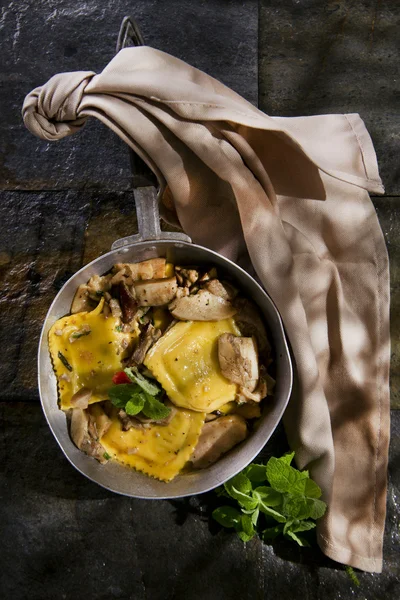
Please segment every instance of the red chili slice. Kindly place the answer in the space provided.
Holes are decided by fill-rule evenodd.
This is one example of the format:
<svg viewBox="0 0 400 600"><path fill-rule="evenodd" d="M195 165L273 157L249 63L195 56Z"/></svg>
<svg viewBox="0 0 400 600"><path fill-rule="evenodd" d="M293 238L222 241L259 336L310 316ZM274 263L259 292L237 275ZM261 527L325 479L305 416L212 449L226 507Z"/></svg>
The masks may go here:
<svg viewBox="0 0 400 600"><path fill-rule="evenodd" d="M122 372L118 372L113 376L112 380L114 384L123 384L132 383L131 381L125 372L121 371Z"/></svg>

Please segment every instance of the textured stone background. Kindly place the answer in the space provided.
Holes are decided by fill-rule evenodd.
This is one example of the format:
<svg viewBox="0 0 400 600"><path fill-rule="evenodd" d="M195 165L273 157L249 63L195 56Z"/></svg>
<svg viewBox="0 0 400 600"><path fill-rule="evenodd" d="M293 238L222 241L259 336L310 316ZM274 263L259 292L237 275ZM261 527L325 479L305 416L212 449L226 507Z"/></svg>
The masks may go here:
<svg viewBox="0 0 400 600"><path fill-rule="evenodd" d="M1 546L0 597L16 600L101 599L218 599L244 598L332 600L339 598L393 600L400 597L399 541L400 437L400 316L400 225L398 35L399 8L397 0L359 1L257 0L152 0L128 1L2 0L0 18L0 224L0 337L3 353L0 369L0 446ZM136 221L130 186L128 154L121 141L98 123L89 122L81 134L52 145L36 139L24 129L19 115L25 94L60 70L101 70L113 56L120 21L126 13L136 17L147 43L178 56L222 80L271 115L301 115L336 112L359 112L366 122L375 144L387 194L374 200L390 253L392 280L392 438L390 454L388 507L382 575L358 574L362 585L356 589L340 566L322 556L317 548L301 550L284 541L268 547L255 539L246 546L208 520L215 497L212 493L188 500L149 502L115 496L86 480L66 462L47 426L39 406L36 379L36 352L41 323L56 291L79 267L109 249L113 239L135 232ZM279 453L287 448L281 428L270 442L266 451Z"/></svg>

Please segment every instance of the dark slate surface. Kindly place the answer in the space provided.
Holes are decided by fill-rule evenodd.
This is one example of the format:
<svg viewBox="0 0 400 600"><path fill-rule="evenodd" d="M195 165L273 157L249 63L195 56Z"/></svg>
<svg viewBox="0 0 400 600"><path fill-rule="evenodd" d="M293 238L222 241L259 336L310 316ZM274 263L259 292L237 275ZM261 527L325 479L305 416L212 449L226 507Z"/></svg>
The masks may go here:
<svg viewBox="0 0 400 600"><path fill-rule="evenodd" d="M387 197L374 199L391 258L392 294L392 407L400 408L400 320L400 249L398 156L399 152L398 83L396 68L398 4L395 0L321 3L316 0L272 1L206 0L195 3L188 0L142 0L132 3L116 0L110 2L51 0L15 2L5 1L0 12L1 57L0 118L0 339L3 355L0 364L0 598L41 600L120 599L289 599L331 600L339 598L394 600L400 597L399 566L400 413L392 411L388 506L383 575L359 574L361 588L355 588L340 566L322 556L316 547L304 551L284 542L271 547L255 540L246 546L208 520L215 500L214 494L173 502L148 502L115 496L83 478L66 461L49 431L38 404L36 377L36 347L44 316L57 290L77 268L109 249L114 239L137 231L132 200L127 152L117 138L94 121L80 135L52 145L34 139L21 125L20 110L24 94L59 70L101 69L113 55L120 19L130 13L138 20L148 43L183 58L224 81L254 103L257 99L257 42L260 56L259 83L261 108L273 115L296 115L329 112L359 112L364 118L375 142ZM266 454L283 452L288 446L281 428L266 448Z"/></svg>
<svg viewBox="0 0 400 600"><path fill-rule="evenodd" d="M101 71L113 57L120 23L124 15L129 14L136 19L147 44L177 56L219 79L256 104L257 100L257 41L258 13L256 0L204 0L200 3L187 0L147 0L98 2L93 0L80 0L73 2L62 0L27 0L23 2L12 2L3 9L0 25L0 33L2 40L2 61L0 87L1 122L0 139L0 189L12 189L99 188L113 190L125 190L130 186L129 163L124 146L117 136L92 119L79 135L56 143L46 143L33 137L23 126L20 114L25 95L58 72L81 70Z"/></svg>
<svg viewBox="0 0 400 600"><path fill-rule="evenodd" d="M259 106L268 114L282 116L295 116L334 113L359 113L364 120L375 144L381 175L388 195L400 195L399 143L400 139L400 115L399 111L400 81L398 69L400 3L396 0L363 0L357 3L350 0L323 2L319 0L298 0L294 2L282 2L278 0L260 0L260 55Z"/></svg>
<svg viewBox="0 0 400 600"><path fill-rule="evenodd" d="M2 452L0 479L0 513L1 557L0 584L1 597L16 600L80 600L95 599L170 600L174 599L197 600L265 599L312 600L362 599L375 600L397 599L400 594L400 584L398 579L399 509L396 493L400 484L400 412L393 412L388 516L385 537L385 564L383 575L359 573L360 587L356 588L340 566L324 557L316 548L300 549L285 541L268 547L256 539L246 545L211 521L210 513L215 505L215 494L173 501L146 501L121 497L110 493L78 474L63 456L52 436L38 404L4 403L0 405L0 445ZM269 445L270 452L278 453L285 449L283 433L277 432Z"/></svg>

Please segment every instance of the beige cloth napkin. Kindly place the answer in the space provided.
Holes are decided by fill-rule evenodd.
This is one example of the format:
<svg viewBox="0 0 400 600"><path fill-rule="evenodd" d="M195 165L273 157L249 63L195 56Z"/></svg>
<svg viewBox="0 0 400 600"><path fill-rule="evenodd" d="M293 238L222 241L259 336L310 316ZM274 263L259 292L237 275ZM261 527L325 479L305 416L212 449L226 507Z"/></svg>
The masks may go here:
<svg viewBox="0 0 400 600"><path fill-rule="evenodd" d="M58 140L79 130L90 115L98 118L130 145L155 171L162 186L169 187L164 215L176 219L195 242L213 249L238 262L250 256L253 267L281 313L293 350L299 379L284 418L287 435L300 468L308 468L323 489L329 509L318 529L319 546L331 558L367 571L382 570L382 539L385 519L387 459L389 435L389 281L387 253L382 232L368 192L383 193L372 142L358 114L289 118L270 118L210 76L165 53L146 47L123 49L100 74L80 72L58 74L26 97L23 109L24 122L31 132L46 140Z"/></svg>

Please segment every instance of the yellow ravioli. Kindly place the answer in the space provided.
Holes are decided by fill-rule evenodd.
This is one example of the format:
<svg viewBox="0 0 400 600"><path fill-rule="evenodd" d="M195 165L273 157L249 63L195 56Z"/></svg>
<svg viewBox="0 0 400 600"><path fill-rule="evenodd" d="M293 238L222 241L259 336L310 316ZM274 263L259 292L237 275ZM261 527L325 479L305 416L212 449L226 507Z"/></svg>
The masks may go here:
<svg viewBox="0 0 400 600"><path fill-rule="evenodd" d="M144 363L163 387L171 401L177 406L207 413L215 411L228 402L234 400L237 390L237 386L228 381L221 373L218 357L218 337L225 332L241 335L233 319L226 319L221 321L211 322L179 322L163 335L147 354Z"/></svg>
<svg viewBox="0 0 400 600"><path fill-rule="evenodd" d="M125 354L122 347L123 340L130 342L133 334L119 332L115 329L120 321L110 315L107 319L102 312L104 301L103 299L96 309L91 312L78 313L61 318L51 328L49 334L49 348L55 371L57 377L60 403L60 407L64 410L71 408L71 397L83 387L93 390L89 403L101 401L108 398L108 391L112 385L112 378L115 373L123 368L121 361ZM70 336L77 335L86 331L91 332L75 339ZM60 354L65 358L72 370L67 367L60 358Z"/></svg>
<svg viewBox="0 0 400 600"><path fill-rule="evenodd" d="M205 414L186 410L178 409L168 425L162 425L152 424L149 428L131 429L127 431L122 430L120 421L117 416L117 410L113 411L111 426L100 441L108 454L120 462L146 474L166 482L172 480L181 470L190 457L198 440L204 422Z"/></svg>

